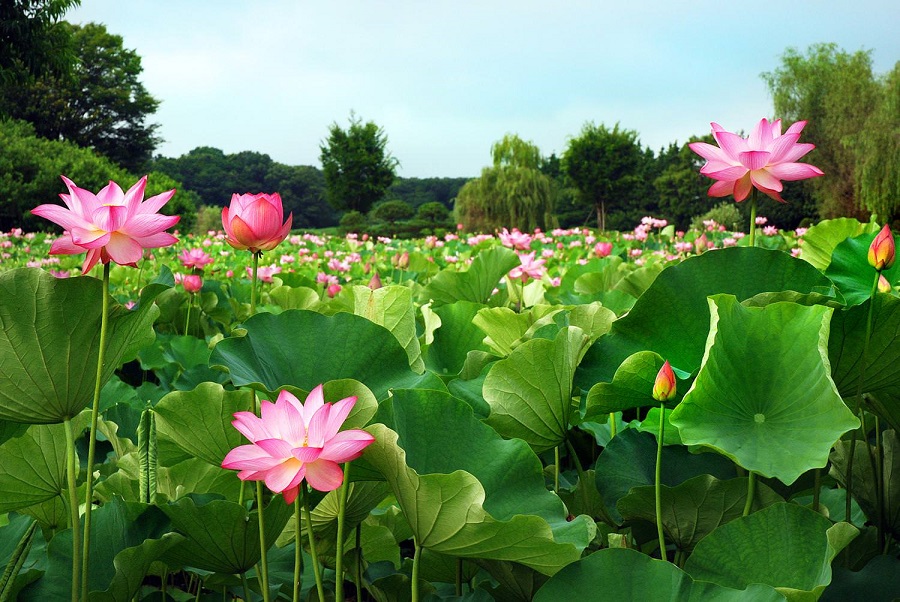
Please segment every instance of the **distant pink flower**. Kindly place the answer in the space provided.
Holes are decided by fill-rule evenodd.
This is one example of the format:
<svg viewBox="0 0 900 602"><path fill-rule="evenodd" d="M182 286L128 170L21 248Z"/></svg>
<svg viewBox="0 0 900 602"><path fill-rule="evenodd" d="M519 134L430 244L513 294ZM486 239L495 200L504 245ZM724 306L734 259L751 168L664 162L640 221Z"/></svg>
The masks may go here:
<svg viewBox="0 0 900 602"><path fill-rule="evenodd" d="M332 298L339 294L342 289L340 284L335 283L329 285L326 290L327 295Z"/></svg>
<svg viewBox="0 0 900 602"><path fill-rule="evenodd" d="M258 266L257 271L257 278L262 281L270 283L273 282L273 276L281 273L282 269L276 265L270 266ZM251 266L246 268L248 276L253 277Z"/></svg>
<svg viewBox="0 0 900 602"><path fill-rule="evenodd" d="M274 404L266 400L261 401L261 418L250 412L236 412L232 424L252 443L234 448L224 457L222 468L239 470L238 477L242 480L263 481L271 491L283 494L286 503L293 503L299 492L300 485L305 479L313 489L325 492L334 490L341 486L344 477L339 464L351 461L359 457L367 446L375 441L372 435L360 429L339 431L356 402L356 397L345 398L335 403L325 403L321 384L311 391L303 404L289 392L281 391Z"/></svg>
<svg viewBox="0 0 900 602"><path fill-rule="evenodd" d="M187 250L186 248L178 257L184 267L187 268L203 269L207 265L213 263L213 258L201 249L194 249Z"/></svg>
<svg viewBox="0 0 900 602"><path fill-rule="evenodd" d="M187 292L192 294L197 292L201 290L202 286L202 278L198 275L190 274L192 275L185 275L182 281L182 285Z"/></svg>
<svg viewBox="0 0 900 602"><path fill-rule="evenodd" d="M509 273L509 277L513 280L520 280L524 283L531 279L540 279L545 272L544 264L546 260L542 259L535 260L535 251L525 255L519 255L520 265L513 268Z"/></svg>
<svg viewBox="0 0 900 602"><path fill-rule="evenodd" d="M505 227L498 235L501 241L504 246L518 250L529 250L533 238L528 234L523 233L514 228L510 233Z"/></svg>
<svg viewBox="0 0 900 602"><path fill-rule="evenodd" d="M282 225L283 211L282 201L279 193L262 194L234 194L229 207L222 209L222 222L228 244L239 250L248 249L252 252L266 251L274 248L286 238L291 228L292 216L291 213Z"/></svg>
<svg viewBox="0 0 900 602"><path fill-rule="evenodd" d="M738 203L745 200L753 187L779 202L785 202L779 194L783 189L782 180L793 181L824 175L820 169L809 164L795 162L815 148L813 144L797 142L807 121L799 121L790 126L785 133L781 134L781 119L770 122L764 117L746 140L736 134L726 131L716 123L712 123L712 133L719 147L697 141L688 145L696 153L708 161L699 172L717 181L708 190L709 196L718 197L733 195Z"/></svg>
<svg viewBox="0 0 900 602"><path fill-rule="evenodd" d="M594 247L595 254L599 257L606 257L610 255L613 247L612 243L608 242L598 242Z"/></svg>
<svg viewBox="0 0 900 602"><path fill-rule="evenodd" d="M756 216L755 221L756 225L760 225L761 226L766 224L768 220L767 217L763 216Z"/></svg>
<svg viewBox="0 0 900 602"><path fill-rule="evenodd" d="M66 177L61 176L70 194L59 194L67 208L52 204L44 204L33 209L32 213L56 223L64 229L63 235L51 244L50 254L86 254L82 267L83 274L89 272L98 261L107 264L111 261L120 265L136 266L143 255L144 249L169 246L178 241L173 235L164 231L179 221L179 216L168 216L157 213L175 193L174 189L143 200L147 177L143 177L125 193L117 183L111 181L96 194L78 187Z"/></svg>
<svg viewBox="0 0 900 602"><path fill-rule="evenodd" d="M772 225L768 225L763 228L763 234L767 236L774 236L778 234L778 229L777 227Z"/></svg>

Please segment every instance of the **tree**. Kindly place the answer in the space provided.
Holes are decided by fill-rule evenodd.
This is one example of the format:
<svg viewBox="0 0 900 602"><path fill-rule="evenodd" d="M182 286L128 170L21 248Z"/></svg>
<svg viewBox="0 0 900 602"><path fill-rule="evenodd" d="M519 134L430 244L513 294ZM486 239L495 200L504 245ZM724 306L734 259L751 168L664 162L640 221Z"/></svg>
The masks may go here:
<svg viewBox="0 0 900 602"><path fill-rule="evenodd" d="M33 123L37 134L48 139L69 141L83 147L92 148L128 170L139 171L145 168L160 140L156 133L159 124L146 124L147 118L157 110L160 102L151 96L139 79L142 71L141 60L135 51L124 48L121 36L110 34L103 25L91 23L81 27L63 23L57 25L69 31L78 59L69 77L47 74L30 83L5 85L0 90L0 112Z"/></svg>
<svg viewBox="0 0 900 602"><path fill-rule="evenodd" d="M66 78L76 60L69 29L60 25L59 21L68 9L80 4L80 0L0 0L0 85L21 85L36 77L48 75Z"/></svg>
<svg viewBox="0 0 900 602"><path fill-rule="evenodd" d="M773 96L775 113L788 124L800 120L808 121L803 133L804 140L814 143L817 148L803 159L822 169L827 177L811 179L803 185L812 187L821 217L852 216L866 220L868 216L856 197L858 164L854 142L865 129L866 122L878 105L879 85L872 72L871 52L861 51L851 54L841 50L834 44L818 44L809 47L805 55L791 47L783 54L781 67L763 76Z"/></svg>
<svg viewBox="0 0 900 602"><path fill-rule="evenodd" d="M358 117L351 113L350 125L346 131L335 122L330 126L328 140L320 146L320 157L325 180L327 201L338 211L355 210L366 214L374 203L382 199L394 180L398 161L386 151L387 138L383 130L371 121L365 123Z"/></svg>
<svg viewBox="0 0 900 602"><path fill-rule="evenodd" d="M551 179L541 172L542 159L538 147L514 135L507 135L491 147L493 165L482 170L481 176L466 183L458 194L455 207L456 219L470 231L491 230L505 227L531 231L537 228L548 229L556 224L553 216L555 197Z"/></svg>
<svg viewBox="0 0 900 602"><path fill-rule="evenodd" d="M636 132L631 130L620 130L618 123L611 130L602 125L597 126L592 123L586 123L578 137L571 139L562 159L563 170L578 191L581 202L596 210L598 229L606 230L608 211L625 206L635 187L641 186L640 172L643 165L643 155Z"/></svg>

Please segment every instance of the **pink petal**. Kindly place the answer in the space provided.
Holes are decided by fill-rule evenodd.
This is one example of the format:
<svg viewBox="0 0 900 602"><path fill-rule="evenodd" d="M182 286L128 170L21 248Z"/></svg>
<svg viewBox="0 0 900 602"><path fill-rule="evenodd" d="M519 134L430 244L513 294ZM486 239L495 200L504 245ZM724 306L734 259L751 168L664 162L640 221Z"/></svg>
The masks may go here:
<svg viewBox="0 0 900 602"><path fill-rule="evenodd" d="M291 484L297 475L299 470L306 466L295 459L291 457L280 464L272 468L266 472L265 481L266 486L273 492L280 493Z"/></svg>
<svg viewBox="0 0 900 602"><path fill-rule="evenodd" d="M721 161L727 163L731 162L731 159L718 147L707 143L699 142L689 143L690 149L697 154L708 161Z"/></svg>
<svg viewBox="0 0 900 602"><path fill-rule="evenodd" d="M759 170L750 172L750 177L753 184L755 186L761 190L765 189L767 190L780 192L783 188L781 181L764 168Z"/></svg>
<svg viewBox="0 0 900 602"><path fill-rule="evenodd" d="M259 471L269 470L274 466L283 461L283 458L274 458L259 447L251 444L252 445L243 445L229 451L223 460L222 467L228 469L233 469Z"/></svg>
<svg viewBox="0 0 900 602"><path fill-rule="evenodd" d="M749 173L746 176L736 181L734 189L734 195L736 202L741 202L747 198L753 186Z"/></svg>
<svg viewBox="0 0 900 602"><path fill-rule="evenodd" d="M306 463L310 463L316 461L320 456L323 450L319 447L302 446L291 449L291 451L294 457L300 461Z"/></svg>
<svg viewBox="0 0 900 602"><path fill-rule="evenodd" d="M806 120L802 120L794 123L788 129L785 133L785 135L790 134L800 134L808 122Z"/></svg>
<svg viewBox="0 0 900 602"><path fill-rule="evenodd" d="M769 163L770 153L767 151L763 151L756 150L745 152L739 154L739 159L742 165L751 170L759 170L765 167Z"/></svg>
<svg viewBox="0 0 900 602"><path fill-rule="evenodd" d="M122 228L116 228L134 238L150 236L161 232L171 227L179 221L180 216L170 216L159 214L141 214L132 216Z"/></svg>
<svg viewBox="0 0 900 602"><path fill-rule="evenodd" d="M736 134L724 131L714 132L714 136L725 154L732 159L737 160L740 153L750 150L745 140Z"/></svg>
<svg viewBox="0 0 900 602"><path fill-rule="evenodd" d="M70 230L70 234L72 238L73 243L88 249L98 249L105 246L110 241L110 233L100 230L94 228L90 229L86 229L75 227Z"/></svg>
<svg viewBox="0 0 900 602"><path fill-rule="evenodd" d="M124 194L120 186L113 181L109 181L109 184L103 188L95 195L101 206L102 205L122 205L124 200Z"/></svg>
<svg viewBox="0 0 900 602"><path fill-rule="evenodd" d="M324 428L324 439L326 442L336 435L354 407L357 400L357 396L352 396L341 400L332 405L328 418Z"/></svg>
<svg viewBox="0 0 900 602"><path fill-rule="evenodd" d="M294 503L299 493L299 486L288 488L282 491L285 503L289 505ZM300 480L302 481L302 476Z"/></svg>
<svg viewBox="0 0 900 602"><path fill-rule="evenodd" d="M342 463L354 460L360 456L363 450L375 440L374 436L367 432L359 429L352 429L339 433L329 441L319 457L321 460L330 460L338 463Z"/></svg>
<svg viewBox="0 0 900 602"><path fill-rule="evenodd" d="M125 225L128 215L128 208L122 205L106 205L96 209L92 215L92 222L98 228L107 232L112 232L117 231Z"/></svg>
<svg viewBox="0 0 900 602"><path fill-rule="evenodd" d="M726 180L716 182L708 189L708 195L712 197L723 197L731 195L734 193L734 189L735 181Z"/></svg>
<svg viewBox="0 0 900 602"><path fill-rule="evenodd" d="M334 490L340 487L343 481L343 474L338 464L327 460L320 459L313 463L304 465L306 468L306 479L311 487L319 491L325 492Z"/></svg>
<svg viewBox="0 0 900 602"><path fill-rule="evenodd" d="M126 235L115 232L111 234L109 241L104 248L114 262L120 265L136 265L141 259L143 255L143 249L139 243Z"/></svg>
<svg viewBox="0 0 900 602"><path fill-rule="evenodd" d="M178 239L169 233L161 232L150 236L138 237L134 237L137 242L145 249L165 247L170 246L178 242Z"/></svg>
<svg viewBox="0 0 900 602"><path fill-rule="evenodd" d="M255 234L257 238L268 239L278 232L282 225L283 214L280 207L277 208L265 198L261 198L256 201L243 212L242 217Z"/></svg>
<svg viewBox="0 0 900 602"><path fill-rule="evenodd" d="M704 175L717 180L734 181L738 180L743 177L748 173L748 168L742 165L732 166L722 170L713 172L703 172Z"/></svg>
<svg viewBox="0 0 900 602"><path fill-rule="evenodd" d="M783 163L778 165L773 166L768 169L774 176L782 180L793 181L805 179L824 175L824 172L815 166L803 163Z"/></svg>
<svg viewBox="0 0 900 602"><path fill-rule="evenodd" d="M176 192L175 188L159 194L142 201L137 210L137 213L142 215L149 214L155 214L173 197Z"/></svg>
<svg viewBox="0 0 900 602"><path fill-rule="evenodd" d="M242 218L236 215L231 218L230 224L231 234L236 241L238 241L243 248L249 248L256 247L256 243L260 242L252 229Z"/></svg>
<svg viewBox="0 0 900 602"><path fill-rule="evenodd" d="M747 146L751 149L755 149L756 150L765 148L768 143L772 140L772 130L771 125L766 118L762 118L755 128L750 134L747 141Z"/></svg>
<svg viewBox="0 0 900 602"><path fill-rule="evenodd" d="M31 213L38 216L46 219L60 226L65 230L70 230L74 228L90 229L92 224L76 213L58 205L52 204L43 204L32 209Z"/></svg>
<svg viewBox="0 0 900 602"><path fill-rule="evenodd" d="M267 453L272 456L283 460L292 457L292 446L285 440L279 438L260 439L254 444L261 448Z"/></svg>
<svg viewBox="0 0 900 602"><path fill-rule="evenodd" d="M776 164L782 162L787 154L792 151L799 137L799 134L786 134L776 139L770 149L771 155L769 162L772 164Z"/></svg>
<svg viewBox="0 0 900 602"><path fill-rule="evenodd" d="M325 446L327 430L326 429L329 422L332 404L324 404L312 417L307 427L307 439L310 446L321 447Z"/></svg>
<svg viewBox="0 0 900 602"><path fill-rule="evenodd" d="M257 416L251 412L244 411L235 413L232 425L248 439L252 442L263 439L272 438L273 435L269 431L264 422ZM263 401L263 405L271 402Z"/></svg>
<svg viewBox="0 0 900 602"><path fill-rule="evenodd" d="M90 249L87 253L84 261L82 267L82 273L85 274L89 273L94 266L102 257L102 250L98 248L99 249Z"/></svg>
<svg viewBox="0 0 900 602"><path fill-rule="evenodd" d="M51 255L62 254L67 254L67 255L84 253L87 249L77 245L72 242L71 236L68 232L64 232L62 236L53 241L49 252Z"/></svg>
<svg viewBox="0 0 900 602"><path fill-rule="evenodd" d="M324 406L324 401L323 386L320 384L313 389L308 395L303 405L303 416L305 424L309 425L313 417L319 409Z"/></svg>
<svg viewBox="0 0 900 602"><path fill-rule="evenodd" d="M124 195L123 203L128 209L128 214L132 215L136 214L143 198L147 180L147 176L145 175L136 182Z"/></svg>
<svg viewBox="0 0 900 602"><path fill-rule="evenodd" d="M797 143L787 152L780 159L779 163L789 163L793 162L809 153L811 151L815 149L815 145L808 143Z"/></svg>

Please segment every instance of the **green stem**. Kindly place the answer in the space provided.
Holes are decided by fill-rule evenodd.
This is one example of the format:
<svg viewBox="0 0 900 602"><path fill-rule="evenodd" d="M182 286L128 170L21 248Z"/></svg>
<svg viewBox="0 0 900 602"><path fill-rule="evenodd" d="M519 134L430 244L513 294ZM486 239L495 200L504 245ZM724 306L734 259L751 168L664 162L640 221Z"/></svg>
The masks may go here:
<svg viewBox="0 0 900 602"><path fill-rule="evenodd" d="M822 469L816 468L814 471L814 484L813 501L812 508L816 513L820 512L820 499L821 479L821 475Z"/></svg>
<svg viewBox="0 0 900 602"><path fill-rule="evenodd" d="M302 504L309 542L310 548L310 553L317 590L318 600L325 601L324 591L316 547L311 518L307 497L307 488L305 483L301 482L300 487L300 491L302 498Z"/></svg>
<svg viewBox="0 0 900 602"><path fill-rule="evenodd" d="M755 496L756 486L756 474L753 470L749 471L748 480L747 498L742 516L749 516Z"/></svg>
<svg viewBox="0 0 900 602"><path fill-rule="evenodd" d="M879 547L883 548L885 544L885 531L886 527L885 520L885 488L883 466L882 439L879 416L875 415L875 458L876 466L875 468L876 484L878 520L878 535Z"/></svg>
<svg viewBox="0 0 900 602"><path fill-rule="evenodd" d="M356 525L355 542L356 551L355 558L355 576L356 598L357 602L362 600L362 579L361 575L362 569L361 531L361 524Z"/></svg>
<svg viewBox="0 0 900 602"><path fill-rule="evenodd" d="M299 602L300 598L300 590L302 574L302 546L301 542L302 538L301 511L299 496L294 501L295 535L295 556L294 560L293 593L292 598L293 602Z"/></svg>
<svg viewBox="0 0 900 602"><path fill-rule="evenodd" d="M860 418L863 442L868 446L865 425L863 403L863 391L866 369L868 351L874 320L874 306L878 283L881 274L881 270L877 270L870 292L864 344L860 361L860 369L857 384L856 397ZM850 447L845 480L846 491L845 512L845 518L849 523L852 509L853 467L856 442L856 437L851 435Z"/></svg>
<svg viewBox="0 0 900 602"><path fill-rule="evenodd" d="M565 442L568 451L575 465L576 470L579 476L579 478L583 483L584 472L583 467L578 457L575 449L573 445L568 437L566 437Z"/></svg>
<svg viewBox="0 0 900 602"><path fill-rule="evenodd" d="M617 420L616 413L609 413L609 419L608 417L609 422L610 432L610 439L614 438L617 434Z"/></svg>
<svg viewBox="0 0 900 602"><path fill-rule="evenodd" d="M419 565L421 554L421 549L417 540L413 537L414 549L414 554L412 570L411 585L411 602L418 602L419 598L418 576L419 574Z"/></svg>
<svg viewBox="0 0 900 602"><path fill-rule="evenodd" d="M79 515L79 506L77 492L77 477L75 443L74 428L71 419L65 419L66 437L66 462L67 478L69 486L69 495L68 502L73 542L72 579L71 594L73 602L79 600L82 555L81 544L81 535Z"/></svg>
<svg viewBox="0 0 900 602"><path fill-rule="evenodd" d="M263 497L263 481L256 481L256 493L260 549L261 554L260 563L260 570L258 574L259 582L263 597L264 602L269 602L269 587L267 553L267 549L265 533L265 529Z"/></svg>
<svg viewBox="0 0 900 602"><path fill-rule="evenodd" d="M559 487L560 459L559 445L554 448L555 459L554 468L554 487L553 491L558 493Z"/></svg>
<svg viewBox="0 0 900 602"><path fill-rule="evenodd" d="M667 561L665 539L662 525L661 494L660 488L661 474L661 458L664 438L665 412L665 406L663 402L660 405L660 422L658 434L658 440L655 473L655 504L657 532L659 541L661 560Z"/></svg>
<svg viewBox="0 0 900 602"><path fill-rule="evenodd" d="M253 599L250 597L250 593L248 582L246 575L246 571L241 573L241 579L244 595L244 599L249 602Z"/></svg>
<svg viewBox="0 0 900 602"><path fill-rule="evenodd" d="M193 302L193 294L189 294L189 301L187 309L187 313L185 322L184 333L185 336L188 336L189 332L190 316L192 308Z"/></svg>
<svg viewBox="0 0 900 602"><path fill-rule="evenodd" d="M758 192L756 188L754 187L751 192L750 205L750 220L749 243L750 248L755 246L756 217L757 209L757 196Z"/></svg>
<svg viewBox="0 0 900 602"><path fill-rule="evenodd" d="M96 439L99 411L99 405L105 356L109 309L109 287L111 262L104 263L100 336L95 385L91 414L87 463L85 507L83 538L82 542L83 546L81 572L81 598L86 601L88 597L88 580L90 557L90 540L91 518L93 503L93 471L96 447Z"/></svg>
<svg viewBox="0 0 900 602"><path fill-rule="evenodd" d="M343 600L343 588L344 576L343 565L344 543L344 534L345 518L347 499L349 491L349 476L350 462L344 463L344 479L339 494L339 509L337 519L337 533L336 546L335 569L335 600L339 601Z"/></svg>
<svg viewBox="0 0 900 602"><path fill-rule="evenodd" d="M257 274L259 257L259 253L255 252L252 252L252 268L251 281L252 285L251 290L251 299L250 316L255 316L257 299Z"/></svg>

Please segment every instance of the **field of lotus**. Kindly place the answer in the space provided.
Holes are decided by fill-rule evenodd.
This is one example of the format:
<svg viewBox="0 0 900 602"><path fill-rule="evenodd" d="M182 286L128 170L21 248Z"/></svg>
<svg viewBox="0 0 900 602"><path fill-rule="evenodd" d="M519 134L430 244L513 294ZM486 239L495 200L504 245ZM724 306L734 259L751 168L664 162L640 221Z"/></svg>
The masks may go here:
<svg viewBox="0 0 900 602"><path fill-rule="evenodd" d="M891 229L844 218L785 233L758 216L747 237L709 222L702 231L681 232L650 216L628 234L570 230L470 234L463 231L414 241L290 232L277 195L236 195L223 215L224 232L171 236L172 220L157 213L168 197L143 198L141 182L126 193L113 184L95 195L67 181L66 208L46 204L34 210L66 229L63 236L12 231L0 237L0 567L0 599L97 600L571 600L879 600L900 596L900 441L900 303Z"/></svg>

